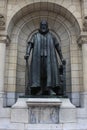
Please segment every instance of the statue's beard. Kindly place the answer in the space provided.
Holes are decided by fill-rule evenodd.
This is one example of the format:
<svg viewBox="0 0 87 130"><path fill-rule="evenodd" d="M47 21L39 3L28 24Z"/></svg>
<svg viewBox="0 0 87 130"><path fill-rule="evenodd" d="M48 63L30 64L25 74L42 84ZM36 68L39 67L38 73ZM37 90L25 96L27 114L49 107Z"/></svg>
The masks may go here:
<svg viewBox="0 0 87 130"><path fill-rule="evenodd" d="M46 29L44 29L44 28L40 30L44 33L48 30Z"/></svg>
<svg viewBox="0 0 87 130"><path fill-rule="evenodd" d="M41 28L39 31L40 33L45 34L50 30L46 28Z"/></svg>

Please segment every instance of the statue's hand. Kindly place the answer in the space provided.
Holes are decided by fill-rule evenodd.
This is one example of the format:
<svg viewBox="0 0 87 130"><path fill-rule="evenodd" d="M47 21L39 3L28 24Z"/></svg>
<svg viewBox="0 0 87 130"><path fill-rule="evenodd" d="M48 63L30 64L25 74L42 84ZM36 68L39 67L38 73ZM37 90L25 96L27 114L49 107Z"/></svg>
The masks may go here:
<svg viewBox="0 0 87 130"><path fill-rule="evenodd" d="M26 60L28 60L29 56L30 55L25 55L24 58Z"/></svg>
<svg viewBox="0 0 87 130"><path fill-rule="evenodd" d="M66 60L64 59L62 59L62 64L65 65L66 65Z"/></svg>

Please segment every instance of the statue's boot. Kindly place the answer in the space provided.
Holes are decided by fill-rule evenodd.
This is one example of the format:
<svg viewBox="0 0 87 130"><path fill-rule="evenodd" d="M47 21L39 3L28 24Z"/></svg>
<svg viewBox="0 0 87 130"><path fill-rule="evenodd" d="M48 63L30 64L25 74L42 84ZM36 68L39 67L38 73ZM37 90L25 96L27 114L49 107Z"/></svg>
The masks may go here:
<svg viewBox="0 0 87 130"><path fill-rule="evenodd" d="M42 95L43 93L43 91L41 90L36 94L38 95Z"/></svg>
<svg viewBox="0 0 87 130"><path fill-rule="evenodd" d="M48 89L44 91L42 89L36 94L39 95L56 95L56 94L52 89ZM47 93L49 94L46 94Z"/></svg>
<svg viewBox="0 0 87 130"><path fill-rule="evenodd" d="M51 88L49 91L50 96L51 95L56 95L56 94Z"/></svg>

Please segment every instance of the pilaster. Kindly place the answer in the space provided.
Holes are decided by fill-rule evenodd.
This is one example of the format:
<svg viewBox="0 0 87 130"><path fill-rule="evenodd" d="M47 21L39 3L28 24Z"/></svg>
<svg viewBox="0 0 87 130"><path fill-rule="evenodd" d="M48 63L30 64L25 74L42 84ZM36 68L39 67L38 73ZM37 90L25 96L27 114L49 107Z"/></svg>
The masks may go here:
<svg viewBox="0 0 87 130"><path fill-rule="evenodd" d="M81 97L82 102L81 100L82 106L87 107L87 33L82 33L79 38L78 40L78 44L82 47L82 58L83 72L83 92L81 96L82 98Z"/></svg>
<svg viewBox="0 0 87 130"><path fill-rule="evenodd" d="M5 71L4 73L5 65L5 59L6 45L10 44L9 43L9 39L8 36L4 35L0 35L0 107L3 107L3 103L4 91L4 75Z"/></svg>

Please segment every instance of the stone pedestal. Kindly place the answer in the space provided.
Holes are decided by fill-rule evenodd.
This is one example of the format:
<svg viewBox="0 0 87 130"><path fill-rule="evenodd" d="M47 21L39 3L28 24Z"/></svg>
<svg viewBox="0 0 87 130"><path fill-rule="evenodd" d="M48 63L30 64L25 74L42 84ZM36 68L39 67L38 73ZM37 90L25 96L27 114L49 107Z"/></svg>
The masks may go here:
<svg viewBox="0 0 87 130"><path fill-rule="evenodd" d="M68 98L66 99L67 98L63 99L65 98L61 99L62 103L60 107L59 116L59 122L62 123L72 123L76 122L76 117L77 115L75 106L72 104L71 103L69 99Z"/></svg>
<svg viewBox="0 0 87 130"><path fill-rule="evenodd" d="M59 108L61 104L62 103L60 99L54 98L34 98L36 99L32 98L30 100L29 98L26 102L28 106L29 110L29 124L55 124L57 123L58 125L59 121Z"/></svg>
<svg viewBox="0 0 87 130"><path fill-rule="evenodd" d="M11 113L11 122L24 123L28 123L28 107L26 103L26 100L24 99L19 98L16 103L12 106Z"/></svg>
<svg viewBox="0 0 87 130"><path fill-rule="evenodd" d="M16 104L13 105L11 111L11 120L12 122L33 124L56 124L70 122L75 122L76 120L76 110L74 106L74 104L73 106L68 98L63 98L65 99L61 98L19 98L16 103Z"/></svg>

